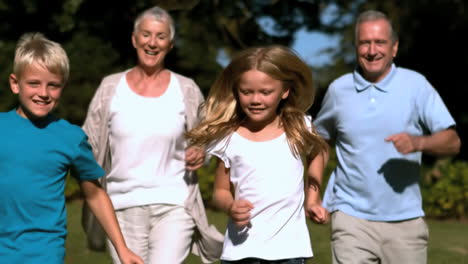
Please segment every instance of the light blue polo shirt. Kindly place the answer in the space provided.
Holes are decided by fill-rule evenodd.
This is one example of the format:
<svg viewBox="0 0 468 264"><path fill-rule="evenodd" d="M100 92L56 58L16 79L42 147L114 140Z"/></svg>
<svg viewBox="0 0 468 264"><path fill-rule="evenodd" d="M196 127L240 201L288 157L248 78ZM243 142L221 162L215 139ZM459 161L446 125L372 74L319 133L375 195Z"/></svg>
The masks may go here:
<svg viewBox="0 0 468 264"><path fill-rule="evenodd" d="M356 217L373 221L398 221L423 216L421 193L418 185L420 172L421 152L404 155L398 152L392 143L384 140L388 136L402 132L406 132L413 135L422 135L437 132L453 126L455 122L439 95L422 74L392 65L391 72L379 83L370 83L363 78L358 71L344 75L331 83L322 103L322 107L314 122L319 134L336 142L337 166L330 177L323 201L324 205L330 212L339 210Z"/></svg>

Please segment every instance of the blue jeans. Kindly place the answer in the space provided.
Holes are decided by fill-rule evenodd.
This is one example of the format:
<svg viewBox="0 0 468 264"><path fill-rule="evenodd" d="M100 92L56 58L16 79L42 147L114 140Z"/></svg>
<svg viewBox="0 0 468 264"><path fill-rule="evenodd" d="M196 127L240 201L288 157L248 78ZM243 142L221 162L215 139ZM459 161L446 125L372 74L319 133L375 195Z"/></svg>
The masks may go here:
<svg viewBox="0 0 468 264"><path fill-rule="evenodd" d="M221 264L305 264L305 259L303 258L283 259L279 260L267 260L255 258L246 258L241 260L231 261L221 260Z"/></svg>

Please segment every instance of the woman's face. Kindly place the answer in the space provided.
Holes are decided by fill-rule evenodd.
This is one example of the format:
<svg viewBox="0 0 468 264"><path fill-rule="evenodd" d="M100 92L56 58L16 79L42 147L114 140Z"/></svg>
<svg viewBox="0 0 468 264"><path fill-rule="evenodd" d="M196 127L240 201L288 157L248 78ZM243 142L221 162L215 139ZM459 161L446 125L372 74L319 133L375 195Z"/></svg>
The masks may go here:
<svg viewBox="0 0 468 264"><path fill-rule="evenodd" d="M150 17L143 19L138 26L136 31L132 35L132 43L137 52L139 63L143 68L153 68L155 69L164 67L164 60L169 51L172 49L173 45L170 35L170 29L169 24L164 21L157 21Z"/></svg>

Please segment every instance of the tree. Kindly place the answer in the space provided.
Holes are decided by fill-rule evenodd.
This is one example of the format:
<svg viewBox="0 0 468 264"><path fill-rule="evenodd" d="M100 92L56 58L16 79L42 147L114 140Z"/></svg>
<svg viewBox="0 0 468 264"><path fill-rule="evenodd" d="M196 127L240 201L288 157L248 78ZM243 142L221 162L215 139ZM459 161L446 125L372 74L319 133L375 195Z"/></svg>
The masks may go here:
<svg viewBox="0 0 468 264"><path fill-rule="evenodd" d="M59 115L77 124L81 124L84 118L87 106L102 77L110 73L125 69L135 64L135 53L131 43L131 35L134 19L139 12L156 4L166 8L173 16L176 22L176 37L175 48L169 55L166 61L169 68L194 78L202 89L206 93L222 67L217 61L218 55L222 51L230 55L241 49L251 46L275 43L289 45L293 39L293 33L305 24L310 28L319 27L318 13L324 1L303 1L299 0L283 1L249 0L225 1L210 0L203 1L193 0L161 1L135 0L130 6L127 2L103 0L99 1L85 0L52 0L47 2L30 0L0 0L0 17L9 23L0 23L0 33L2 37L0 55L2 63L1 68L3 72L2 87L8 87L7 77L11 71L15 44L23 32L40 31L51 39L62 44L70 57L71 67L71 77L62 98L61 104L57 110ZM15 103L15 97L6 89L1 89L0 94L0 106L5 110L11 108ZM260 24L259 19L268 17L275 21L275 32L267 32Z"/></svg>
<svg viewBox="0 0 468 264"><path fill-rule="evenodd" d="M463 70L467 68L468 61L467 50L459 38L467 32L467 17L464 13L468 0L445 0L397 1L359 0L350 1L340 0L236 0L230 1L208 0L136 0L129 2L102 0L51 0L47 1L27 0L0 0L0 36L0 74L4 76L0 80L0 106L2 111L10 109L16 102L8 87L8 76L11 72L15 44L21 34L31 31L40 31L51 39L63 44L70 57L71 65L71 77L58 110L59 115L77 124L82 123L89 102L102 77L110 73L125 69L135 64L135 53L130 41L134 18L139 12L153 5L159 5L170 11L176 22L176 46L166 59L168 68L194 78L206 94L222 67L218 62L220 52L229 56L246 47L276 43L289 46L294 39L294 33L301 28L342 35L342 44L338 50L329 50L333 60L330 65L314 70L320 92L312 112L316 112L320 104L321 96L331 80L354 68L353 20L361 10L372 8L382 10L395 20L400 37L400 47L396 64L422 72L439 92L457 121L462 141L466 141L468 134L468 111L462 102L464 89ZM334 11L329 20L325 23L320 15L331 7ZM467 158L468 152L465 146L461 157ZM266 21L271 24L269 29L262 25Z"/></svg>

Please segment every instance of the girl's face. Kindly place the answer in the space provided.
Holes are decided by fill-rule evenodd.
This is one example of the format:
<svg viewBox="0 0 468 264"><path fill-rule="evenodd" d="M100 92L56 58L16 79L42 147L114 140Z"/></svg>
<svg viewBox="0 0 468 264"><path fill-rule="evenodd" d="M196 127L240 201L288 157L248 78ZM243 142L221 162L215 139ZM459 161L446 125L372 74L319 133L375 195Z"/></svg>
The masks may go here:
<svg viewBox="0 0 468 264"><path fill-rule="evenodd" d="M284 89L282 81L274 79L265 73L257 70L249 70L241 75L238 87L238 95L240 107L246 115L249 122L255 125L268 125L277 121L278 116L277 111L278 106L281 100L287 98L289 93L289 89Z"/></svg>

